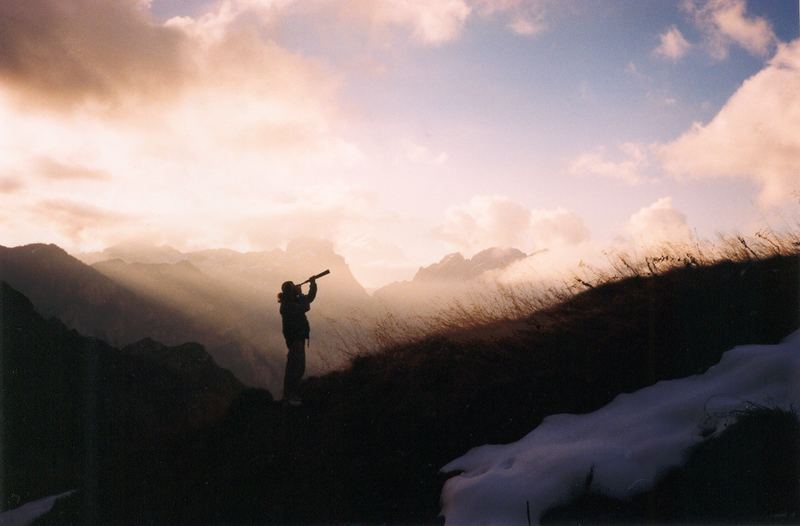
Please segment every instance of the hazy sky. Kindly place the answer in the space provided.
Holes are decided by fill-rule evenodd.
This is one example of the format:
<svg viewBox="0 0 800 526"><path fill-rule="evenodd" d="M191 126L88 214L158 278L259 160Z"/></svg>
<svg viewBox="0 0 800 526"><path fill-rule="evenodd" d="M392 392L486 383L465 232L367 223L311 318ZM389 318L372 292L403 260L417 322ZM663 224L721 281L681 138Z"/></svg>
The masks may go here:
<svg viewBox="0 0 800 526"><path fill-rule="evenodd" d="M184 249L218 247L252 250L279 247L292 237L313 236L332 240L364 283L371 285L411 276L416 268L457 249L468 255L492 245L514 246L525 251L711 237L717 232L746 232L797 218L800 157L800 47L797 0L151 0L7 0L0 2L0 245L53 241L71 252L94 250L122 242L146 241Z"/></svg>

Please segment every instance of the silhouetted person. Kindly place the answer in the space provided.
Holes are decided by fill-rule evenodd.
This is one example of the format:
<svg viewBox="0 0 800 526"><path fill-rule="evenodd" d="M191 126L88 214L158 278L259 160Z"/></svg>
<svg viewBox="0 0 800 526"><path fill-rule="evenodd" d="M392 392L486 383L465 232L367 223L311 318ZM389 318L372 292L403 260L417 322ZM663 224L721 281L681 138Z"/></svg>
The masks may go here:
<svg viewBox="0 0 800 526"><path fill-rule="evenodd" d="M283 283L278 298L282 320L283 333L288 350L284 381L283 399L296 406L300 403L298 388L302 377L305 371L305 345L310 335L310 327L305 313L310 310L310 304L315 298L317 291L317 287L315 279L311 277L309 295L302 294L301 286L289 281Z"/></svg>

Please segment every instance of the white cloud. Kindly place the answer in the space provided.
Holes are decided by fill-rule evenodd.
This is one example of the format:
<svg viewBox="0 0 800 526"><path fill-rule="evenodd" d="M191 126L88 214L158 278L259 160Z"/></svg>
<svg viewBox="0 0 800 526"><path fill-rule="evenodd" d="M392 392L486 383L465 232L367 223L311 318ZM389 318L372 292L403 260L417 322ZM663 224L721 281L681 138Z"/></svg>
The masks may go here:
<svg viewBox="0 0 800 526"><path fill-rule="evenodd" d="M490 247L513 247L527 251L532 248L536 249L578 244L588 239L590 235L582 219L574 213L565 209L543 210L532 210L505 196L495 195L480 195L461 205L451 207L446 210L444 223L436 231L437 235L457 248L470 253Z"/></svg>
<svg viewBox="0 0 800 526"><path fill-rule="evenodd" d="M672 243L686 243L692 241L692 235L685 214L673 208L672 197L664 197L634 213L630 218L626 226L626 231L633 239L636 244L647 246L652 246L667 242Z"/></svg>
<svg viewBox="0 0 800 526"><path fill-rule="evenodd" d="M353 0L346 2L332 2L324 0L311 1L311 7L302 1L296 4L299 8L314 9L330 13L330 20L340 19L350 24L364 28L373 37L380 36L384 38L391 35L393 30L400 30L412 36L417 42L428 45L438 45L454 40L460 35L464 25L472 10L465 0L433 0L422 2L411 0Z"/></svg>
<svg viewBox="0 0 800 526"><path fill-rule="evenodd" d="M590 232L582 218L574 212L561 208L551 210L533 210L531 214L531 234L537 250L543 248L551 249L555 247L576 245L590 239Z"/></svg>
<svg viewBox="0 0 800 526"><path fill-rule="evenodd" d="M800 78L800 39L792 43L779 46L778 51L765 68L744 82L708 124L697 123L677 139L658 148L658 154L667 172L679 178L727 177L747 177L762 186L759 200L762 205L777 205L789 201L792 192L800 188Z"/></svg>
<svg viewBox="0 0 800 526"><path fill-rule="evenodd" d="M691 46L677 27L673 25L665 32L660 35L660 44L654 50L654 54L660 57L675 61L679 60L690 50Z"/></svg>
<svg viewBox="0 0 800 526"><path fill-rule="evenodd" d="M412 140L407 139L400 142L398 155L394 158L396 163L405 161L416 164L439 165L446 163L449 158L448 154L443 151L436 152L432 151L427 147Z"/></svg>
<svg viewBox="0 0 800 526"><path fill-rule="evenodd" d="M594 151L582 153L571 162L569 168L569 173L578 176L595 176L619 180L630 185L640 184L646 180L641 171L648 165L648 152L647 147L639 143L628 142L619 145L618 149L621 154L616 160L609 160L604 148L600 148Z"/></svg>
<svg viewBox="0 0 800 526"><path fill-rule="evenodd" d="M754 17L746 15L747 7L745 0L707 0L702 6L695 0L683 0L682 9L688 13L697 27L704 33L707 48L711 56L719 60L727 58L731 45L738 45L753 55L762 56L768 55L778 41L770 23L762 17Z"/></svg>
<svg viewBox="0 0 800 526"><path fill-rule="evenodd" d="M547 28L546 24L544 23L543 16L540 15L534 18L523 16L518 16L511 21L508 26L512 31L520 35L529 36L533 36L542 32Z"/></svg>

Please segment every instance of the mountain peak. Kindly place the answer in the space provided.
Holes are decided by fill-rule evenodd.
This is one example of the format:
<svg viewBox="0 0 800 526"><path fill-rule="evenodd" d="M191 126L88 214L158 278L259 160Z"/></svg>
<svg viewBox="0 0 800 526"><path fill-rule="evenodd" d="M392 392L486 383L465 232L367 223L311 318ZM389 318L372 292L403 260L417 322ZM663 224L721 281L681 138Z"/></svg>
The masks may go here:
<svg viewBox="0 0 800 526"><path fill-rule="evenodd" d="M449 254L445 256L437 263L419 269L412 281L450 280L456 280L471 279L479 276L486 271L503 268L516 261L526 257L526 253L514 248L491 247L476 253L472 258L467 259L459 252Z"/></svg>

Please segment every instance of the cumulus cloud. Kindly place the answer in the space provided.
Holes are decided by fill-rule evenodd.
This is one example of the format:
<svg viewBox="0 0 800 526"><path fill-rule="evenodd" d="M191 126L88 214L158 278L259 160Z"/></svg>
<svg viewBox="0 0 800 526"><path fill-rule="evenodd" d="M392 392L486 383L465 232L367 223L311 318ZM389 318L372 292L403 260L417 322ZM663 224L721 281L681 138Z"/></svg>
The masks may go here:
<svg viewBox="0 0 800 526"><path fill-rule="evenodd" d="M561 15L578 10L579 3L569 0L473 0L476 11L483 17L504 17L508 20L507 27L516 34L529 37L538 35L548 29L551 21Z"/></svg>
<svg viewBox="0 0 800 526"><path fill-rule="evenodd" d="M174 18L164 23L152 19L145 2L131 0L62 2L55 0L33 0L29 2L0 2L0 121L15 133L0 134L0 172L9 176L34 175L26 183L44 204L37 208L40 217L64 219L71 240L80 240L81 225L96 223L99 216L63 203L78 200L97 211L122 204L177 229L182 221L198 224L199 219L220 215L223 207L229 217L258 207L258 196L268 195L292 176L296 184L301 175L317 173L320 166L353 166L363 158L361 150L342 131L343 114L338 102L339 77L322 63L285 49L268 37L280 2L245 0L222 0L197 17ZM114 173L114 185L100 185L83 196L75 185L46 185L48 179L72 182L108 179ZM8 204L20 218L26 205L20 201ZM30 231L39 229L31 219Z"/></svg>
<svg viewBox="0 0 800 526"><path fill-rule="evenodd" d="M736 45L741 47L753 55L762 56L768 55L778 41L770 23L762 17L747 16L747 6L745 0L708 0L701 5L695 0L683 0L682 9L690 15L695 25L703 32L708 50L711 56L719 60L727 58L731 46Z"/></svg>
<svg viewBox="0 0 800 526"><path fill-rule="evenodd" d="M552 248L558 246L567 246L580 244L590 238L590 233L582 218L573 212L562 208L552 210L534 210L531 214L531 233L537 248Z"/></svg>
<svg viewBox="0 0 800 526"><path fill-rule="evenodd" d="M618 149L620 153L615 160L609 159L604 147L590 152L585 152L577 156L570 164L568 173L578 176L594 176L618 180L630 185L640 184L646 180L642 172L648 163L648 149L640 143L627 142L619 145Z"/></svg>
<svg viewBox="0 0 800 526"><path fill-rule="evenodd" d="M761 186L759 201L763 206L776 205L786 202L800 186L800 133L800 39L781 46L765 68L744 82L708 124L696 123L686 132L675 140L658 148L658 154L667 172L681 178L724 177L747 177Z"/></svg>
<svg viewBox="0 0 800 526"><path fill-rule="evenodd" d="M631 216L626 226L626 231L633 239L636 244L647 246L658 245L664 243L684 243L692 241L692 234L687 222L686 215L674 208L671 197L665 197L659 199L651 205L642 208Z"/></svg>
<svg viewBox="0 0 800 526"><path fill-rule="evenodd" d="M328 14L328 20L340 20L346 22L349 26L364 29L372 38L379 37L385 38L395 33L411 36L412 40L422 45L438 45L454 40L459 36L472 9L465 0L432 0L424 2L416 2L412 0L355 0L344 2L332 2L328 0L312 0L308 2L285 2L293 5L289 8L304 11L314 11Z"/></svg>
<svg viewBox="0 0 800 526"><path fill-rule="evenodd" d="M451 207L446 210L444 223L435 231L438 237L467 252L473 252L494 246L519 248L525 250L532 246L539 248L546 248L551 246L577 244L589 238L589 232L581 218L572 212L563 209L549 210L532 210L505 196L495 195L480 195L461 205Z"/></svg>
<svg viewBox="0 0 800 526"><path fill-rule="evenodd" d="M673 25L665 32L660 35L660 43L653 51L655 55L669 60L676 61L683 57L689 50L691 46L677 27Z"/></svg>
<svg viewBox="0 0 800 526"><path fill-rule="evenodd" d="M379 21L387 23L405 24L411 26L413 35L422 42L436 44L454 39L460 32L471 10L469 6L462 0L435 0L422 3L410 2L406 0L385 0L381 2L373 2L377 7L376 17Z"/></svg>

